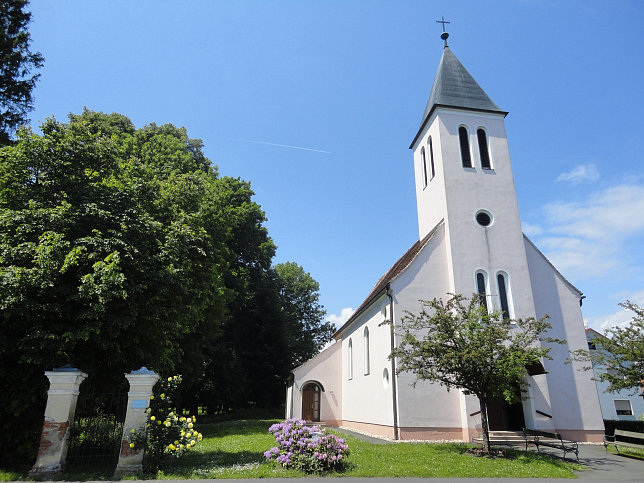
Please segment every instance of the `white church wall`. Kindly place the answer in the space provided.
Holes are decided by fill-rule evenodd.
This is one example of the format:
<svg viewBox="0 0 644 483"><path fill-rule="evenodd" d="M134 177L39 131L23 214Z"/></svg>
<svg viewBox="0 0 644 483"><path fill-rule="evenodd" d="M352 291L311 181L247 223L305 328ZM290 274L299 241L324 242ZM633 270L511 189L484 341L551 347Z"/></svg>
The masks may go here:
<svg viewBox="0 0 644 483"><path fill-rule="evenodd" d="M385 319L389 305L389 298L384 294L376 300L348 327L343 331L341 340L343 357L342 372L343 398L342 417L344 426L390 437L393 436L393 412L391 363L388 359L391 349L390 326L382 323ZM364 356L365 344L364 331L367 327L369 331L369 372L365 371ZM352 376L349 375L349 341L351 341L353 358L353 367ZM384 375L386 370L388 381Z"/></svg>
<svg viewBox="0 0 644 483"><path fill-rule="evenodd" d="M413 154L416 190L417 211L418 219L419 239L423 239L446 215L444 174L443 170L439 123L436 120L436 113L434 113L423 133L420 137ZM421 152L421 148L425 148L428 175L427 176L427 183L425 187ZM431 180L431 154L429 148L429 140L432 136L432 147L434 158L435 177Z"/></svg>
<svg viewBox="0 0 644 483"><path fill-rule="evenodd" d="M567 438L582 441L602 441L604 429L597 390L591 372L581 370L581 363L566 364L565 362L570 355L569 351L587 348L587 344L579 300L581 294L568 284L531 242L525 239L526 254L533 288L536 313L537 318L548 314L553 328L547 335L567 340L567 344L552 344L551 356L554 360L545 360L544 365L549 374L546 377L550 398L552 421L555 429Z"/></svg>
<svg viewBox="0 0 644 483"><path fill-rule="evenodd" d="M437 109L440 115L441 141L445 166L447 209L446 221L448 242L447 249L453 275L452 292L470 296L476 291L474 271L481 269L487 273L491 300L496 309L500 309L496 279L498 272L504 272L509 276L510 316L525 317L534 315L534 304L532 298L531 282L526 267L526 258L503 116L498 114L475 113L442 109ZM477 127L483 127L488 134L492 169L481 169L476 134ZM458 130L463 124L469 129L473 168L462 168ZM476 222L475 215L479 210L485 210L493 216L492 223L487 227L482 227Z"/></svg>
<svg viewBox="0 0 644 483"><path fill-rule="evenodd" d="M437 384L419 381L415 387L411 387L416 377L409 373L402 373L397 378L399 418L399 432L401 439L462 439L461 406L459 391L455 390L449 392L443 387ZM436 297L445 298L448 291L448 272L446 252L445 227L442 223L433 237L404 271L390 283L394 294L394 315L396 323L400 322L405 310L418 314L422 308L419 300L430 300ZM396 337L396 343L400 344L400 338Z"/></svg>
<svg viewBox="0 0 644 483"><path fill-rule="evenodd" d="M331 426L339 426L342 419L342 382L340 377L342 362L342 346L341 342L336 342L302 365L293 370L294 381L289 394L287 391L287 411L289 407L293 409L286 414L298 419L302 417L302 389L309 382L316 382L322 385L322 389L320 401L320 420Z"/></svg>

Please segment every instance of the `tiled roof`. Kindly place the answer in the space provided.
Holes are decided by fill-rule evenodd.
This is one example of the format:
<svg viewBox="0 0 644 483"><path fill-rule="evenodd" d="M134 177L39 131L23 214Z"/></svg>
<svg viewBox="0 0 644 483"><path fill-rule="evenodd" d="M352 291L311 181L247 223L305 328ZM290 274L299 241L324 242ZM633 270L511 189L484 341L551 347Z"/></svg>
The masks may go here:
<svg viewBox="0 0 644 483"><path fill-rule="evenodd" d="M407 268L421 250L436 233L443 224L442 220L436 227L421 240L414 243L389 269L377 282L369 294L358 308L343 326L334 333L335 338L358 317L371 303L382 295L391 281Z"/></svg>

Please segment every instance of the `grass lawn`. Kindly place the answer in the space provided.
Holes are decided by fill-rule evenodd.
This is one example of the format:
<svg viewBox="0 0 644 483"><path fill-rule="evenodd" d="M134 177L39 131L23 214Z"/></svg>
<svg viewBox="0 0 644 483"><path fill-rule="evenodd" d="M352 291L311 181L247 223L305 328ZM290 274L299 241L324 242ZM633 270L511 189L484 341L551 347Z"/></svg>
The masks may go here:
<svg viewBox="0 0 644 483"><path fill-rule="evenodd" d="M331 476L362 477L508 477L575 478L573 470L582 469L581 465L533 452L524 452L520 450L508 450L509 457L492 459L478 457L465 453L468 447L464 444L395 443L375 444L364 442L354 437L340 434L348 443L350 452L344 473L331 473ZM274 437L268 433L268 427L279 420L240 420L209 423L199 422L197 428L204 436L203 441L187 454L178 459L172 459L156 474L143 475L139 477L150 479L250 478L283 477L299 477L306 476L302 471L290 470L266 462L263 453L274 445ZM110 480L113 472L113 468L103 474L94 473L70 473L63 475L63 480L71 481L88 480ZM0 471L0 481L23 479L25 475Z"/></svg>
<svg viewBox="0 0 644 483"><path fill-rule="evenodd" d="M481 458L465 453L468 446L463 444L443 444L401 443L375 444L364 442L354 437L339 435L347 440L350 450L346 471L332 476L363 477L514 477L575 478L573 471L583 466L545 455L540 455L533 452L510 451L510 457L493 459ZM295 477L306 476L301 472L264 463L263 452L274 445L274 437L267 432L268 427L278 420L247 420L205 424L200 424L199 429L204 435L204 441L190 453L180 459L169 462L159 474L150 477L171 479L190 478L236 478Z"/></svg>
<svg viewBox="0 0 644 483"><path fill-rule="evenodd" d="M637 459L644 460L644 452L637 449L621 448L620 447L619 454L613 445L608 447L608 452L612 453L626 456Z"/></svg>

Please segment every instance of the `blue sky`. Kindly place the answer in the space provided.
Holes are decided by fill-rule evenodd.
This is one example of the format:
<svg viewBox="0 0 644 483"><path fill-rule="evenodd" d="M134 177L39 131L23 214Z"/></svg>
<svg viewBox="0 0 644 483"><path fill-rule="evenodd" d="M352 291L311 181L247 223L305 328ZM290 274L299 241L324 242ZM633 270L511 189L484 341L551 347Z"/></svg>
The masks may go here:
<svg viewBox="0 0 644 483"><path fill-rule="evenodd" d="M46 58L35 93L34 125L52 115L64 122L68 113L88 109L126 114L139 127L151 122L184 125L191 137L203 139L206 154L223 174L249 180L268 218L268 230L278 247L276 262L296 261L320 283L321 300L333 322L341 323L363 300L377 280L418 238L412 159L409 144L416 133L442 52L440 17L450 21L450 48L498 106L509 112L506 123L524 232L587 297L582 310L591 327L600 329L629 320L616 304L628 298L644 304L644 174L643 97L644 61L644 1L624 0L405 1L347 0L310 1L122 0L32 0L32 47Z"/></svg>

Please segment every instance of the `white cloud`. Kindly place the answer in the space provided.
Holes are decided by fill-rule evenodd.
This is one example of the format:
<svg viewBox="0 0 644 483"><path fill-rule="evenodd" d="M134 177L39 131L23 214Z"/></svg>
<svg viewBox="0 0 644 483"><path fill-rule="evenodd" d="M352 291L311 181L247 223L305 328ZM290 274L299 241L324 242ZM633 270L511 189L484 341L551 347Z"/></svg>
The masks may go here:
<svg viewBox="0 0 644 483"><path fill-rule="evenodd" d="M594 164L590 164L584 165L583 164L575 167L572 171L565 173L561 173L556 179L557 182L562 181L568 181L575 185L580 183L583 181L587 181L592 182L598 180L600 176L598 170Z"/></svg>
<svg viewBox="0 0 644 483"><path fill-rule="evenodd" d="M632 254L627 246L638 235L644 233L644 185L622 184L591 192L583 202L555 202L545 206L545 224L532 230L537 232L540 227L543 236L538 239L539 244L555 266L573 279L605 275L607 271L622 267L628 267Z"/></svg>
<svg viewBox="0 0 644 483"><path fill-rule="evenodd" d="M342 309L339 315L331 314L327 317L327 321L331 322L331 323L335 324L336 328L340 328L353 314L355 312L353 308L349 307Z"/></svg>
<svg viewBox="0 0 644 483"><path fill-rule="evenodd" d="M620 307L620 309L613 313L604 316L594 317L589 320L589 326L602 333L604 333L606 329L613 327L622 327L628 324L632 320L634 313L626 309ZM629 300L641 306L644 305L644 290L637 292L623 295L625 295L622 301Z"/></svg>
<svg viewBox="0 0 644 483"><path fill-rule="evenodd" d="M535 225L528 223L522 222L522 230L526 235L531 237L539 235L543 233L543 231L541 227L537 225Z"/></svg>

